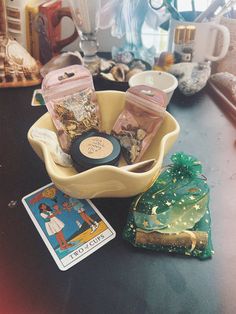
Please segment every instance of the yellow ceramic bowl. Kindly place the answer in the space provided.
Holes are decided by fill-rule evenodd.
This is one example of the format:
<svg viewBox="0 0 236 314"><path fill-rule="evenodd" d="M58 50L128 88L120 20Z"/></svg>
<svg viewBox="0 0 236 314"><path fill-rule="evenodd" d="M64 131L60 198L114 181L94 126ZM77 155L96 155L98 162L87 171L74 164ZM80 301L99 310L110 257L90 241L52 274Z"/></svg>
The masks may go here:
<svg viewBox="0 0 236 314"><path fill-rule="evenodd" d="M114 197L127 197L136 195L147 190L158 176L161 168L164 156L170 149L177 138L180 130L178 122L167 112L166 116L162 125L142 159L143 160L154 158L156 162L152 168L146 172L138 173L130 172L120 167L125 164L123 159L120 160L119 167L110 166L101 166L79 173L76 172L74 168L66 168L55 164L45 144L31 138L31 128L36 127L49 129L55 131L52 121L50 117L49 113L44 114L40 119L35 122L28 132L28 139L32 147L36 153L45 163L46 169L51 179L57 187L65 193L76 198ZM102 118L103 130L110 132L114 123L124 106L125 96L125 92L115 91L101 91L96 93L101 112Z"/></svg>

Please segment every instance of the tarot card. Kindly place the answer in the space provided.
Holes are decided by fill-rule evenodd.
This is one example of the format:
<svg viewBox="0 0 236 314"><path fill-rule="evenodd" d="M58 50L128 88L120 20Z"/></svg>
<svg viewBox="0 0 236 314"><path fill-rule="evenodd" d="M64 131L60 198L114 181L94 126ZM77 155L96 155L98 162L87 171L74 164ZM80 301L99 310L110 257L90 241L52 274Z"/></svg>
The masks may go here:
<svg viewBox="0 0 236 314"><path fill-rule="evenodd" d="M66 270L76 264L114 238L116 234L113 229L91 201L87 199L78 199L70 197L57 189L53 183L47 185L24 197L22 201L29 215L51 254L58 266L60 270Z"/></svg>
<svg viewBox="0 0 236 314"><path fill-rule="evenodd" d="M37 89L35 90L34 90L31 103L31 106L44 106L45 104L45 102L42 94L41 89Z"/></svg>

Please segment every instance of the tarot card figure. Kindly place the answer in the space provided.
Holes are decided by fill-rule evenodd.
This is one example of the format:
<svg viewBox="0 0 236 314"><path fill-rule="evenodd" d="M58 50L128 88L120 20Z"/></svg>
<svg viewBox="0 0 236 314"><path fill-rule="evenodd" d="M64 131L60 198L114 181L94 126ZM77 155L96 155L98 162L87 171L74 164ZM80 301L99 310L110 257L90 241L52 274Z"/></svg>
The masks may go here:
<svg viewBox="0 0 236 314"><path fill-rule="evenodd" d="M39 206L40 216L44 219L47 232L49 236L55 235L57 241L59 245L61 250L64 250L69 248L73 246L73 244L67 242L65 238L62 230L65 226L63 222L57 218L55 213L47 204L43 203L42 202Z"/></svg>
<svg viewBox="0 0 236 314"><path fill-rule="evenodd" d="M96 230L98 226L98 222L96 221L88 215L87 216L86 209L84 209L82 203L77 199L73 198L69 198L69 202L63 202L63 209L70 211L71 209L76 211L80 216L83 220L83 221L87 223L91 229L91 233L95 231Z"/></svg>

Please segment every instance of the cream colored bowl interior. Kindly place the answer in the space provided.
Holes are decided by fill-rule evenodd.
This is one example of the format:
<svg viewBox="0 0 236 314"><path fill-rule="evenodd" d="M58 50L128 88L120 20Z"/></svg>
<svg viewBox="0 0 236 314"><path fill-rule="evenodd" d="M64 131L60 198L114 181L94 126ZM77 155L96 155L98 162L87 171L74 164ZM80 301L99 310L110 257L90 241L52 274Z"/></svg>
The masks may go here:
<svg viewBox="0 0 236 314"><path fill-rule="evenodd" d="M51 119L49 113L45 114L35 122L28 132L28 139L32 147L36 153L45 163L48 174L57 187L65 193L73 197L80 198L109 197L127 197L136 195L147 190L158 176L160 171L164 156L169 150L178 137L179 131L179 126L176 120L167 112L166 116L157 134L142 159L143 160L154 158L156 161L155 165L148 171L141 173L132 173L120 168L125 162L122 157L118 167L110 166L101 166L79 173L73 168L66 168L55 164L45 144L33 139L31 135L31 128L36 127L49 129L56 131ZM125 93L118 91L103 91L96 92L102 118L102 127L105 132L110 132L114 123L124 106L125 100Z"/></svg>

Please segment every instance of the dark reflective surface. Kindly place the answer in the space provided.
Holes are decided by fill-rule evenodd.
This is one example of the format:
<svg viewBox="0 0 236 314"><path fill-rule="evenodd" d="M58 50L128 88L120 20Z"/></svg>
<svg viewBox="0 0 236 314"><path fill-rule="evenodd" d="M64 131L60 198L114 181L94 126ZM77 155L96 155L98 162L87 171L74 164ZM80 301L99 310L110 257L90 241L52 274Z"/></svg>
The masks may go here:
<svg viewBox="0 0 236 314"><path fill-rule="evenodd" d="M204 91L188 99L176 92L169 106L169 110L179 122L181 127L180 137L165 160L166 164L170 163L169 157L173 152L182 151L194 155L202 161L204 171L211 189L212 236L215 254L211 260L203 261L186 257L161 254L134 248L123 240L121 234L126 218L131 199L94 199L95 204L117 232L117 237L77 265L64 273L59 270L35 228L21 202L23 196L50 182L43 164L35 154L28 143L26 136L29 127L47 110L42 107L31 107L31 98L34 87L0 90L0 141L1 145L0 156L0 250L0 313L73 313L106 314L187 313L234 313L236 309L235 300L236 278L236 230L235 226L236 216L235 212L236 206L236 135L235 128L227 116ZM95 83L97 90L107 88L98 81ZM7 206L12 201L17 201L16 205Z"/></svg>

